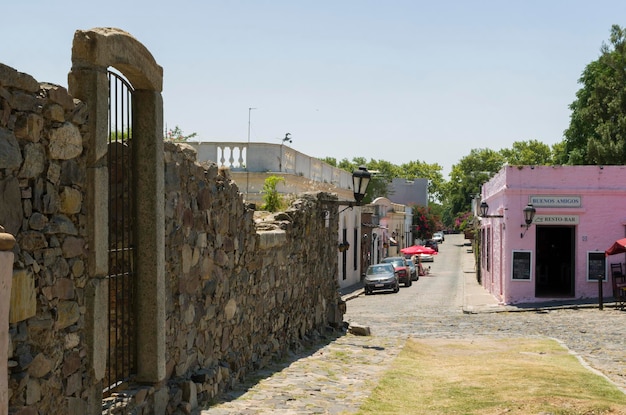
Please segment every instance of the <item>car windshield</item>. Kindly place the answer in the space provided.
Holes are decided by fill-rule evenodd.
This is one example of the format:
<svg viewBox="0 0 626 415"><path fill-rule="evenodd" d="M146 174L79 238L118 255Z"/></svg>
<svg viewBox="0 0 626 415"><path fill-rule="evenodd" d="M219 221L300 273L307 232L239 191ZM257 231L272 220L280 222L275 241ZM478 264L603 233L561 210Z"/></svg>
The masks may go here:
<svg viewBox="0 0 626 415"><path fill-rule="evenodd" d="M370 266L367 271L367 274L371 275L374 274L380 274L392 272L389 268L389 266L387 265L379 265L377 266Z"/></svg>
<svg viewBox="0 0 626 415"><path fill-rule="evenodd" d="M406 266L405 265L402 260L398 259L394 259L386 258L388 259L384 259L383 262L388 263L390 263L397 267L404 266Z"/></svg>

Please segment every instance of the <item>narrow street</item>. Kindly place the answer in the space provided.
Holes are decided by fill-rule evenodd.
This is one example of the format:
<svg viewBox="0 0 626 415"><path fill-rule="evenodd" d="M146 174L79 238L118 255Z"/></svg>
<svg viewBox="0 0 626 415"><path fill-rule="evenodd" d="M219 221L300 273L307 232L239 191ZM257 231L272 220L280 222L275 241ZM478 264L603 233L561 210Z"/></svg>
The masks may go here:
<svg viewBox="0 0 626 415"><path fill-rule="evenodd" d="M369 296L362 295L348 302L347 312L343 320L370 326L373 332L377 335L401 336L412 333L420 326L424 317L458 317L462 314L464 277L461 265L463 255L467 255L467 247L463 245L464 240L463 235L447 235L445 242L439 245L439 254L435 256L434 262L423 263L423 267L430 267L429 275L421 277L409 287L401 286L400 292L396 294L383 292L377 292Z"/></svg>

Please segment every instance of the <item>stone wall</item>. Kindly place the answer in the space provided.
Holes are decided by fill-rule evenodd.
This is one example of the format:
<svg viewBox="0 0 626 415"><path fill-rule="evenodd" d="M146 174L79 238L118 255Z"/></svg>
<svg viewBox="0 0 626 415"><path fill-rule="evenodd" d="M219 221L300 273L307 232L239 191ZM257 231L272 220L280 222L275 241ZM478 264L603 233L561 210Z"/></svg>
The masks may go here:
<svg viewBox="0 0 626 415"><path fill-rule="evenodd" d="M132 386L105 402L110 413L180 413L223 392L246 374L298 345L308 336L342 320L337 289L336 217L327 222L320 218L321 203L332 196L322 193L301 196L286 212L264 217L245 206L235 183L215 163L196 164L194 150L188 146L166 143L164 155L165 175L165 224L165 254L166 296L165 383ZM93 346L88 340L90 331L107 330L106 326L89 328L88 310L99 309L90 304L93 280L88 270L89 238L86 225L90 214L84 202L86 193L87 120L84 103L72 98L64 87L36 82L32 77L0 64L0 222L16 239L9 318L8 385L9 414L89 414L102 405L102 382L93 372ZM89 320L106 324L106 318Z"/></svg>
<svg viewBox="0 0 626 415"><path fill-rule="evenodd" d="M84 226L86 215L82 201L85 174L81 133L85 121L82 103L75 102L63 87L39 83L32 77L0 64L0 222L16 239L9 317L9 406L13 413L80 413L91 380L85 360L86 350L83 338L85 301L84 290L88 280L85 270ZM69 411L70 407L76 408L77 412Z"/></svg>
<svg viewBox="0 0 626 415"><path fill-rule="evenodd" d="M194 379L202 398L211 398L251 370L264 366L271 358L281 356L291 347L297 347L305 335L325 327L329 321L340 322L342 316L334 316L337 300L335 232L320 218L319 195L304 195L286 212L261 219L243 204L237 186L229 179L227 170L219 170L214 162L201 167L195 163L195 151L190 146L167 144L165 157L166 221L166 270L169 286L167 305L167 372L170 379Z"/></svg>

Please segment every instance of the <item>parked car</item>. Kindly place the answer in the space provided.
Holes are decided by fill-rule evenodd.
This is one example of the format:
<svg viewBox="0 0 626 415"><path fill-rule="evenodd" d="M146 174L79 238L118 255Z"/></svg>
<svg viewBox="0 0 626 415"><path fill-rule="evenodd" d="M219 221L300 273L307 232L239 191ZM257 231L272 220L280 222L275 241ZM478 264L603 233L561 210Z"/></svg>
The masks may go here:
<svg viewBox="0 0 626 415"><path fill-rule="evenodd" d="M412 281L410 277L410 271L407 263L405 257L387 257L380 262L385 263L392 263L395 269L398 274L399 281L404 284L405 288L412 285Z"/></svg>
<svg viewBox="0 0 626 415"><path fill-rule="evenodd" d="M438 243L442 243L445 241L445 237L443 232L437 232L433 234L433 240Z"/></svg>
<svg viewBox="0 0 626 415"><path fill-rule="evenodd" d="M438 243L434 240L432 239L430 239L425 241L424 246L429 247L433 249L438 252L439 251L438 247Z"/></svg>
<svg viewBox="0 0 626 415"><path fill-rule="evenodd" d="M364 290L366 295L370 294L378 290L391 290L396 294L399 290L399 280L398 275L392 263L382 263L380 264L370 265L367 269L364 280Z"/></svg>
<svg viewBox="0 0 626 415"><path fill-rule="evenodd" d="M410 277L412 281L416 281L420 278L419 277L417 269L417 265L414 262L413 260L409 259L406 260L408 266L410 270Z"/></svg>
<svg viewBox="0 0 626 415"><path fill-rule="evenodd" d="M419 257L421 262L434 262L434 255L430 254L418 254Z"/></svg>

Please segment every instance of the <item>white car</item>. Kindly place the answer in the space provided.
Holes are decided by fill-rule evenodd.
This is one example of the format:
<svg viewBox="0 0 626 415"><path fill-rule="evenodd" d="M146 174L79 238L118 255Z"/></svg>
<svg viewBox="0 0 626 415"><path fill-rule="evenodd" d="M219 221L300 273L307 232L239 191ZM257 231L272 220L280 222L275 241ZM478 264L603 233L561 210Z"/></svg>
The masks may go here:
<svg viewBox="0 0 626 415"><path fill-rule="evenodd" d="M434 262L434 255L428 254L418 254L419 257L421 262Z"/></svg>
<svg viewBox="0 0 626 415"><path fill-rule="evenodd" d="M436 232L435 234L434 232L432 239L438 243L443 243L445 239L443 232Z"/></svg>

